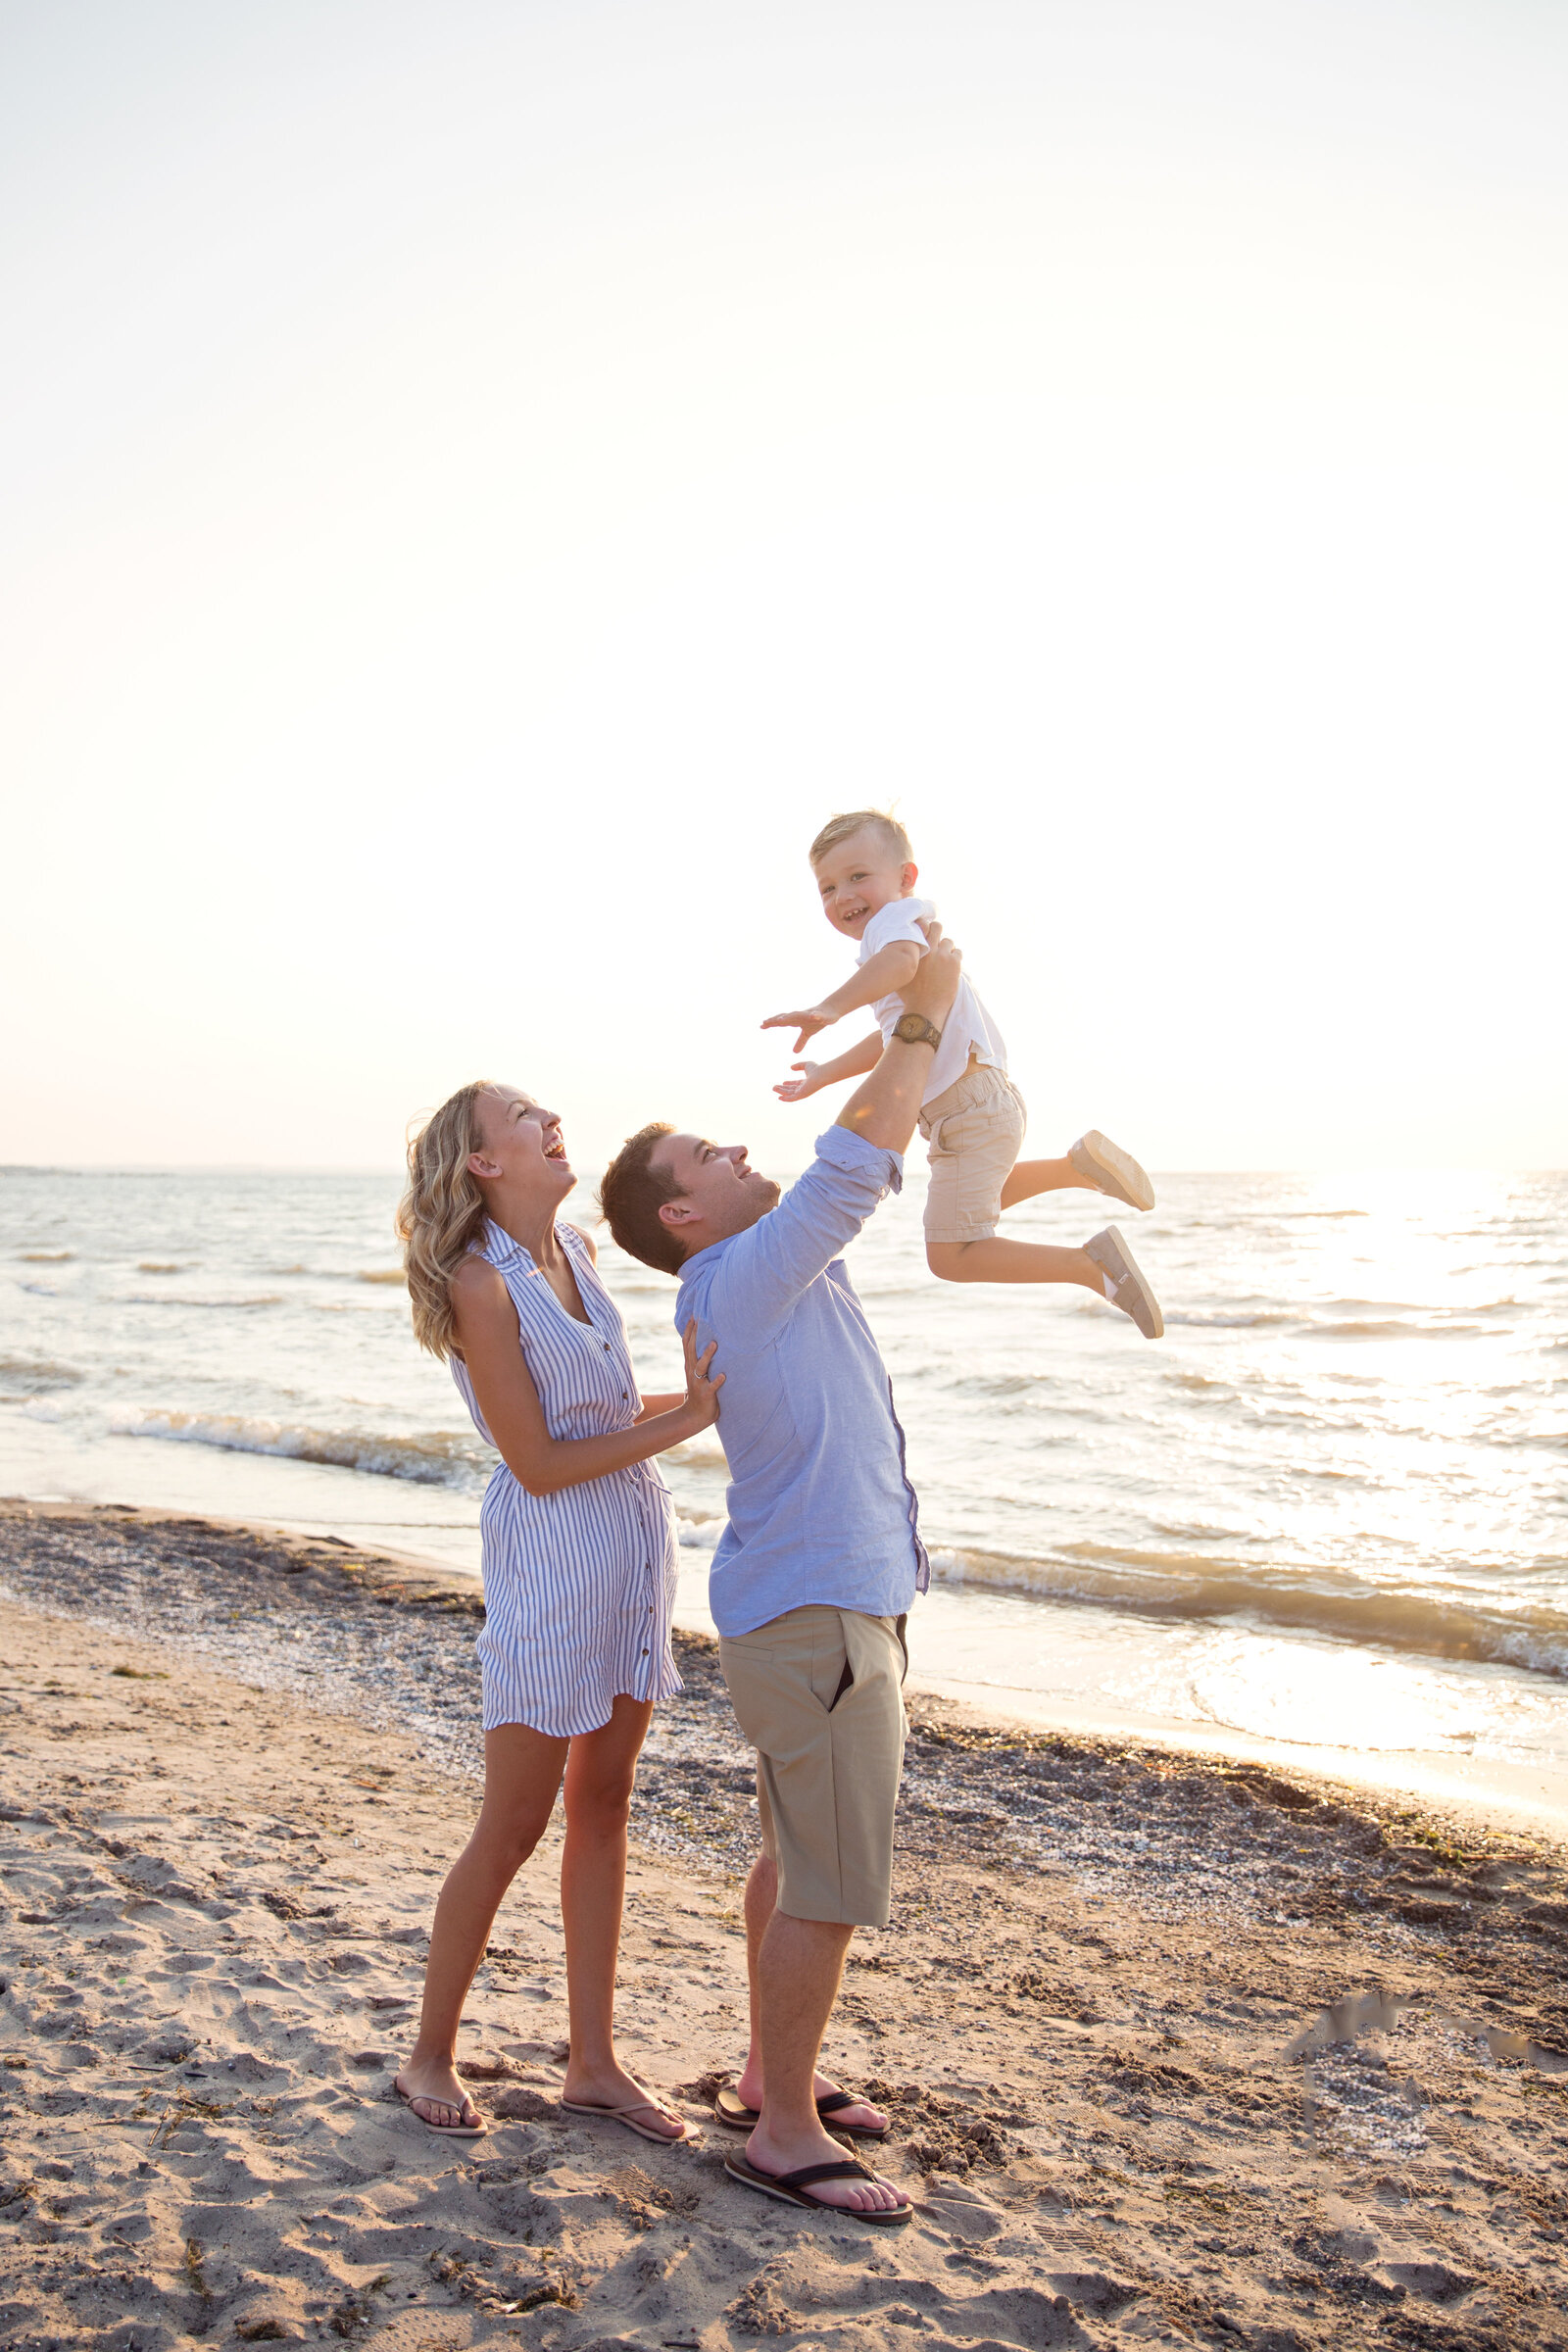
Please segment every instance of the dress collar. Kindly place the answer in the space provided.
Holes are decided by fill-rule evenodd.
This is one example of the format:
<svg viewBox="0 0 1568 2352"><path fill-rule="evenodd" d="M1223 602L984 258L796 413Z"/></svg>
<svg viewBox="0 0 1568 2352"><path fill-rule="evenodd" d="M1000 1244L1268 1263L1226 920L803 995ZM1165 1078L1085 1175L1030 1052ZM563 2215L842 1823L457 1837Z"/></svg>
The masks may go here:
<svg viewBox="0 0 1568 2352"><path fill-rule="evenodd" d="M515 1258L523 1259L531 1267L535 1263L530 1252L494 1220L486 1217L477 1250L487 1261L498 1267Z"/></svg>

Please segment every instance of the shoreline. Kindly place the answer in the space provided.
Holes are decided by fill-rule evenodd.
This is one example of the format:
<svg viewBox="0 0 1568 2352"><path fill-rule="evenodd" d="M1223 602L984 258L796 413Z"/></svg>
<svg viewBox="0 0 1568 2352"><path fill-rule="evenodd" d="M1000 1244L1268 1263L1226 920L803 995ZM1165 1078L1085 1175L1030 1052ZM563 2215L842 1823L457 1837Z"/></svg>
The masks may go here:
<svg viewBox="0 0 1568 2352"><path fill-rule="evenodd" d="M913 1655L906 1690L956 1707L965 1717L1004 1733L1054 1732L1075 1738L1138 1743L1216 1765L1253 1764L1387 1808L1412 1808L1467 1829L1544 1838L1568 1847L1568 1763L1546 1764L1421 1748L1354 1749L1257 1734L1213 1722L1162 1716L1096 1700L931 1672ZM407 1547L312 1532L291 1522L64 1497L31 1499L0 1495L0 1520L21 1511L51 1520L172 1525L182 1521L305 1554L341 1552L370 1565L380 1576L449 1592L455 1607L478 1606L478 1575L447 1565L412 1542ZM675 1626L700 1638L714 1639L705 1606L677 1603ZM964 1590L944 1584L943 1595Z"/></svg>
<svg viewBox="0 0 1568 2352"><path fill-rule="evenodd" d="M1251 2352L1567 2350L1568 1874L1554 1842L1485 1834L1441 1811L1335 1798L1313 1780L1114 1737L1002 1728L941 1698L914 1697L889 1931L858 1936L827 2049L832 2068L890 2106L895 2132L877 2161L916 2198L916 2221L892 2243L835 2218L792 2214L729 2181L707 2100L742 2055L746 1999L739 1883L755 1846L752 1778L707 1641L680 1637L685 1692L656 1715L634 1809L619 2015L626 2055L707 2131L699 2146L664 2151L559 2109L565 2010L558 1906L559 1821L508 1898L471 2000L462 2060L492 2133L457 2147L421 2131L387 2087L413 2025L430 1902L474 1814L476 1597L466 1580L337 1544L194 1518L0 1505L0 2352L167 2352L198 2341L362 2342L392 2352L522 2344L530 2352L739 2352L760 2337L803 2352L999 2352L999 2347L1241 2346Z"/></svg>
<svg viewBox="0 0 1568 2352"><path fill-rule="evenodd" d="M911 1676L911 1686L988 1716L1002 1726L1144 1741L1172 1753L1211 1762L1253 1764L1293 1775L1358 1801L1390 1804L1402 1799L1435 1816L1513 1835L1539 1836L1568 1848L1568 1768L1419 1749L1367 1750L1265 1737L1219 1724L1204 1725L1119 1710L1107 1705L1044 1699L1026 1690Z"/></svg>

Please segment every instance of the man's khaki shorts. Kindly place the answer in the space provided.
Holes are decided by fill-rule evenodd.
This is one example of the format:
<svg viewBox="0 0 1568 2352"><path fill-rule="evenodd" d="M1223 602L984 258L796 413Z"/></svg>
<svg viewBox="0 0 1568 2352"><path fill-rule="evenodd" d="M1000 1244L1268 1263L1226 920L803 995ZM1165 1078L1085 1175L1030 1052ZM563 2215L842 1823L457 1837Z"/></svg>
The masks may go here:
<svg viewBox="0 0 1568 2352"><path fill-rule="evenodd" d="M1004 1072L989 1064L974 1063L957 1082L923 1106L919 1116L920 1131L929 1141L930 1181L923 1223L927 1243L961 1243L995 1236L1000 1221L1002 1189L1018 1157L1027 1124L1023 1099Z"/></svg>
<svg viewBox="0 0 1568 2352"><path fill-rule="evenodd" d="M902 1688L906 1663L902 1620L812 1604L789 1612L745 1636L720 1639L720 1663L740 1729L757 1750L759 1802L763 1847L779 1868L777 1907L791 1917L882 1928L889 1921L894 1822L906 1729Z"/></svg>

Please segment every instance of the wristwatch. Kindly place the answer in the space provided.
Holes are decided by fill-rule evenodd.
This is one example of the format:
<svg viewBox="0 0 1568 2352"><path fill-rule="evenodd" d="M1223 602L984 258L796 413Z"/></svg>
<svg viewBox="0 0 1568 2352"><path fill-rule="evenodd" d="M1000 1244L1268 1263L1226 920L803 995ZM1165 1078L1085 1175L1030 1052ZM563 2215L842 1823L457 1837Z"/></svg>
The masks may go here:
<svg viewBox="0 0 1568 2352"><path fill-rule="evenodd" d="M913 1012L906 1012L897 1021L891 1033L893 1038L907 1044L923 1044L935 1049L940 1047L943 1031L923 1016Z"/></svg>

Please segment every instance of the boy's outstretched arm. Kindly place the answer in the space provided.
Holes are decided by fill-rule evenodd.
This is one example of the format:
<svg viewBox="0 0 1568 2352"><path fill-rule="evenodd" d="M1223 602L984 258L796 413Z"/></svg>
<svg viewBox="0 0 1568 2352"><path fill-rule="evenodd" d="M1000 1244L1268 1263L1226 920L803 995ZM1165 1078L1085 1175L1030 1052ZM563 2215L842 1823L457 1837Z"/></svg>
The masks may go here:
<svg viewBox="0 0 1568 2352"><path fill-rule="evenodd" d="M889 994L903 994L920 966L922 951L911 941L900 940L880 950L846 982L813 1006L767 1017L760 1027L798 1027L794 1051L800 1054L812 1035L858 1007L868 1004Z"/></svg>
<svg viewBox="0 0 1568 2352"><path fill-rule="evenodd" d="M885 1151L903 1153L912 1137L932 1064L932 1045L925 1043L906 1044L895 1035L884 1047L874 1071L846 1102L836 1123ZM961 956L955 946L944 939L940 924L933 920L927 931L931 951L921 959L905 995L906 1011L925 1016L939 1031L951 1011L961 977Z"/></svg>
<svg viewBox="0 0 1568 2352"><path fill-rule="evenodd" d="M803 1072L803 1076L775 1084L774 1092L785 1102L799 1102L825 1088L851 1078L867 1075L874 1069L883 1050L880 1033L872 1032L857 1046L834 1059L820 1064L799 1060L791 1066Z"/></svg>

